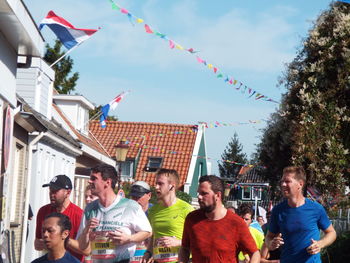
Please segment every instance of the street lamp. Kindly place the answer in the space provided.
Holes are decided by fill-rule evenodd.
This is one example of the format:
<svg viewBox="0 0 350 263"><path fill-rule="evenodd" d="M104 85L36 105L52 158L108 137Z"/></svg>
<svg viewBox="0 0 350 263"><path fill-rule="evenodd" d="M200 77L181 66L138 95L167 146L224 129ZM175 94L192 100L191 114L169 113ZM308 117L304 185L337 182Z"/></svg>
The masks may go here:
<svg viewBox="0 0 350 263"><path fill-rule="evenodd" d="M122 140L118 143L120 144L115 145L116 150L116 154L115 155L118 166L118 172L121 179L121 166L122 162L125 162L128 150L130 146L127 144L126 144L124 140Z"/></svg>

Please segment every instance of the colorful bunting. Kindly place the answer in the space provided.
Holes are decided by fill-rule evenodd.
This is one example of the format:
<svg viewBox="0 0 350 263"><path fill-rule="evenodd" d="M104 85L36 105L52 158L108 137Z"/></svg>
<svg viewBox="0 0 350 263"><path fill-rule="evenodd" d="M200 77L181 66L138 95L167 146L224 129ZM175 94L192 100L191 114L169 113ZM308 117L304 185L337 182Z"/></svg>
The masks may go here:
<svg viewBox="0 0 350 263"><path fill-rule="evenodd" d="M173 40L169 39L166 35L156 31L152 30L149 25L146 24L144 25L146 33L150 34L154 34L167 41L168 41L170 49L174 49L176 46L176 49L186 51L190 53L190 54L194 54L198 52L191 48L185 48L181 45L177 43ZM117 4L112 0L108 0L112 5L112 9L120 10L121 13L125 14L129 17L130 21L134 20L138 23L143 23L144 20L135 16L128 11ZM213 65L212 63L208 63L200 57L196 56L198 62L205 65L208 68L213 70L215 74L218 73L218 68ZM224 74L227 77L223 80L231 85L236 85L238 81L235 79L223 73L219 73L216 78L223 78ZM278 102L259 93L258 92L259 96L255 97L255 100L259 100L262 99L269 102L278 103ZM258 91L254 91L248 98L251 98ZM242 90L242 94L245 94L246 89ZM240 81L241 85L237 89L238 91L243 84ZM249 94L251 93L250 90L253 90L249 87ZM347 0L342 2L348 2Z"/></svg>
<svg viewBox="0 0 350 263"><path fill-rule="evenodd" d="M144 25L146 26L144 26L147 33L153 34L153 32L150 27L146 24Z"/></svg>

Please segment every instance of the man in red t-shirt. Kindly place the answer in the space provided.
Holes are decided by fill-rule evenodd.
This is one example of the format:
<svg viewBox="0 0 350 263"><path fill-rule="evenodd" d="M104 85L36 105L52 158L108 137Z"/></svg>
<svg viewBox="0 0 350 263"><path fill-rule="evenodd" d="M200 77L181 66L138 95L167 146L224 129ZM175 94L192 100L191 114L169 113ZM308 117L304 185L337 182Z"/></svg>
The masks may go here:
<svg viewBox="0 0 350 263"><path fill-rule="evenodd" d="M236 263L238 251L242 251L250 256L251 260L250 263L255 263L260 262L260 254L251 235L247 226L239 216L227 210L223 205L222 200L224 188L223 184L220 178L212 175L199 177L198 200L201 209L193 211L186 217L179 258L179 263L185 263L189 262L190 253L192 253L192 263Z"/></svg>
<svg viewBox="0 0 350 263"><path fill-rule="evenodd" d="M36 250L40 251L45 249L45 244L42 238L42 227L45 216L53 212L61 213L68 216L72 224L72 228L70 232L70 238L68 244L68 250L72 255L76 257L81 261L83 261L83 254L86 252L79 249L78 243L75 239L78 231L81 219L83 215L83 210L71 202L70 202L69 198L72 188L72 184L70 178L65 175L56 175L48 184L44 184L43 187L49 187L50 204L48 204L40 208L37 215L36 226L36 236L34 245Z"/></svg>

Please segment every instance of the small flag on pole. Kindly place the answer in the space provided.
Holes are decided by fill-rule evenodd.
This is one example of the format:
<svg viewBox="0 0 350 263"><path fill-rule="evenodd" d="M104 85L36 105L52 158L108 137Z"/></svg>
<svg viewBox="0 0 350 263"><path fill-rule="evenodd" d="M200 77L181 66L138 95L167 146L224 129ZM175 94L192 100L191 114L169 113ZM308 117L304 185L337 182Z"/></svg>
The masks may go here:
<svg viewBox="0 0 350 263"><path fill-rule="evenodd" d="M80 29L76 28L71 24L67 21L61 17L57 16L53 11L50 11L45 18L44 18L39 26L39 31L46 25L52 30L66 48L69 49L83 42L93 35L98 30L92 29Z"/></svg>
<svg viewBox="0 0 350 263"><path fill-rule="evenodd" d="M106 120L108 116L108 113L110 109L115 110L119 103L124 97L124 96L128 94L130 92L123 92L117 96L110 102L102 107L101 110L102 113L100 117L100 123L102 128L105 128L106 126Z"/></svg>

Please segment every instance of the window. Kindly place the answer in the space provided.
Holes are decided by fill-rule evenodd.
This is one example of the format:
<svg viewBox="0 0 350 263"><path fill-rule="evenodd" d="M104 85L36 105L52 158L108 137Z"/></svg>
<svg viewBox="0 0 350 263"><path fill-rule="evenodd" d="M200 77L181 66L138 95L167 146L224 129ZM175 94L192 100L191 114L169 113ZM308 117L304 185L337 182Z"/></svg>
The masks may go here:
<svg viewBox="0 0 350 263"><path fill-rule="evenodd" d="M163 158L161 157L149 157L147 165L145 170L149 172L153 172L157 170L162 167Z"/></svg>
<svg viewBox="0 0 350 263"><path fill-rule="evenodd" d="M250 200L251 198L251 188L249 187L242 186L242 199L245 200Z"/></svg>
<svg viewBox="0 0 350 263"><path fill-rule="evenodd" d="M261 199L262 192L260 187L252 187L251 192L252 190L252 197L254 200L256 196L258 200L262 200Z"/></svg>
<svg viewBox="0 0 350 263"><path fill-rule="evenodd" d="M133 172L133 162L131 161L127 161L119 163L120 167L121 175L122 182L123 181L130 179L134 177Z"/></svg>
<svg viewBox="0 0 350 263"><path fill-rule="evenodd" d="M198 169L198 177L199 179L202 175L203 171L203 165L204 164L200 163Z"/></svg>

